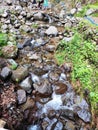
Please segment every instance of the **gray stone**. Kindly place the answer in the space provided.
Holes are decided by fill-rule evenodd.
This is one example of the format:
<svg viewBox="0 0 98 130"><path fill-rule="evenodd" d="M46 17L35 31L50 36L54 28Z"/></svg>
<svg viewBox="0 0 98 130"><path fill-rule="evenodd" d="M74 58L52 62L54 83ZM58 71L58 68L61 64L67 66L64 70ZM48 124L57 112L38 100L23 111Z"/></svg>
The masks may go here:
<svg viewBox="0 0 98 130"><path fill-rule="evenodd" d="M50 35L54 35L55 37L58 33L58 31L56 27L55 26L51 26L46 30L45 34Z"/></svg>
<svg viewBox="0 0 98 130"><path fill-rule="evenodd" d="M6 1L8 5L11 5L12 4L12 0L8 0Z"/></svg>
<svg viewBox="0 0 98 130"><path fill-rule="evenodd" d="M35 90L42 94L51 94L52 93L52 89L51 84L47 81L49 80L44 79L43 81L42 79L40 84L34 83L33 86Z"/></svg>
<svg viewBox="0 0 98 130"><path fill-rule="evenodd" d="M88 9L86 13L86 15L88 15L92 14L95 10L93 9Z"/></svg>
<svg viewBox="0 0 98 130"><path fill-rule="evenodd" d="M1 26L2 30L7 30L8 28L7 24L5 24Z"/></svg>
<svg viewBox="0 0 98 130"><path fill-rule="evenodd" d="M2 52L3 56L4 56L8 58L15 58L17 56L18 50L17 46L13 45L6 45L8 46L4 46L2 49Z"/></svg>
<svg viewBox="0 0 98 130"><path fill-rule="evenodd" d="M30 77L28 77L25 79L19 84L21 88L28 92L31 91L32 83Z"/></svg>
<svg viewBox="0 0 98 130"><path fill-rule="evenodd" d="M43 16L41 12L38 12L34 14L33 17L35 20L43 20L44 17Z"/></svg>
<svg viewBox="0 0 98 130"><path fill-rule="evenodd" d="M7 11L6 13L5 11L2 15L3 18L6 18L8 15Z"/></svg>
<svg viewBox="0 0 98 130"><path fill-rule="evenodd" d="M23 90L21 89L17 91L17 96L18 104L21 104L26 102L26 92Z"/></svg>
<svg viewBox="0 0 98 130"><path fill-rule="evenodd" d="M9 77L12 73L10 69L8 67L4 67L1 72L1 77L3 77L5 79Z"/></svg>
<svg viewBox="0 0 98 130"><path fill-rule="evenodd" d="M77 8L73 8L73 10L72 8L70 12L73 16L75 14L77 10L75 9Z"/></svg>
<svg viewBox="0 0 98 130"><path fill-rule="evenodd" d="M14 81L19 82L25 78L28 74L28 69L25 67L20 66L15 70L13 70L12 75L13 82Z"/></svg>
<svg viewBox="0 0 98 130"><path fill-rule="evenodd" d="M50 52L54 52L56 48L55 45L47 45L46 48L46 50Z"/></svg>

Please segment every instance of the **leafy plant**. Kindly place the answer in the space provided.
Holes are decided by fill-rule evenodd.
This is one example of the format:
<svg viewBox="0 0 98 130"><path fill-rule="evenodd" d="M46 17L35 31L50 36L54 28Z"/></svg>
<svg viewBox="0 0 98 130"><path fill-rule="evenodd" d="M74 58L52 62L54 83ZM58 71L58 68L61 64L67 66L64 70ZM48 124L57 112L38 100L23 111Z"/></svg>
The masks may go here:
<svg viewBox="0 0 98 130"><path fill-rule="evenodd" d="M95 52L95 44L94 44L89 40L85 40L83 34L78 33L75 29L75 33L72 40L69 42L65 42L63 39L60 43L56 52L56 57L59 63L60 64L61 64L65 61L68 62L72 62L73 66L73 70L71 74L71 78L72 82L76 85L76 89L77 87L76 81L80 81L82 92L86 89L87 90L89 90L89 95L92 106L92 107L96 108L96 103L98 103L98 92L97 94L98 80L97 75L95 71L97 70L96 67L96 66L98 63L98 52Z"/></svg>
<svg viewBox="0 0 98 130"><path fill-rule="evenodd" d="M1 33L0 34L0 46L3 46L7 44L8 38L7 34Z"/></svg>

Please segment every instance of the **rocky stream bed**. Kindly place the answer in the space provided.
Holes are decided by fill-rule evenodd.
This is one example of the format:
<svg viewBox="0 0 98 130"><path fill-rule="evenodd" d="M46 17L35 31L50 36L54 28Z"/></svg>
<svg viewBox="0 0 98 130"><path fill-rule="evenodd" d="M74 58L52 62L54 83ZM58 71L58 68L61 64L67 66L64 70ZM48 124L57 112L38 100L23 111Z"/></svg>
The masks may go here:
<svg viewBox="0 0 98 130"><path fill-rule="evenodd" d="M0 130L6 129L13 130L97 130L97 127L91 127L92 117L90 109L90 104L84 98L77 94L75 92L70 82L70 72L72 71L72 67L70 63L65 63L60 66L58 65L54 56L54 53L58 45L60 40L64 38L65 40L69 41L74 33L70 32L67 36L64 35L66 31L64 27L76 26L80 20L73 17L68 16L64 11L64 6L60 5L60 8L63 8L58 15L50 9L46 11L40 10L35 9L34 5L29 1L27 8L25 4L20 5L19 3L14 4L9 0L1 7L3 12L1 14L0 12L1 31L9 34L9 45L2 47L3 57L0 57L0 126ZM74 13L75 9L70 11L70 13Z"/></svg>

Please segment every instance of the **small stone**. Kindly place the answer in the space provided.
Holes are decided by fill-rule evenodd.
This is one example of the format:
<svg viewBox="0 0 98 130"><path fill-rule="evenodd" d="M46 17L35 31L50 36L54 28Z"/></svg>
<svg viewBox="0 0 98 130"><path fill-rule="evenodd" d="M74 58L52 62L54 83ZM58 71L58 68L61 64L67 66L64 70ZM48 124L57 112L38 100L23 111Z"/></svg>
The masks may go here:
<svg viewBox="0 0 98 130"><path fill-rule="evenodd" d="M32 84L30 77L28 77L25 79L19 84L21 88L28 92L29 91L31 90Z"/></svg>
<svg viewBox="0 0 98 130"><path fill-rule="evenodd" d="M12 72L8 67L4 67L1 72L1 77L4 79L9 78L7 77L11 76Z"/></svg>
<svg viewBox="0 0 98 130"><path fill-rule="evenodd" d="M46 48L46 50L50 52L54 52L56 48L55 45L47 45Z"/></svg>
<svg viewBox="0 0 98 130"><path fill-rule="evenodd" d="M77 8L73 8L73 10L72 8L70 12L73 16L75 14L77 10L75 9Z"/></svg>
<svg viewBox="0 0 98 130"><path fill-rule="evenodd" d="M18 104L21 104L26 102L26 92L25 91L21 89L22 90L18 90L17 93Z"/></svg>
<svg viewBox="0 0 98 130"><path fill-rule="evenodd" d="M48 80L45 79L40 81L42 82L39 84L34 83L33 86L35 90L42 94L51 94L52 93L52 89L51 85L48 81Z"/></svg>
<svg viewBox="0 0 98 130"><path fill-rule="evenodd" d="M28 69L25 67L19 66L21 67L19 67L15 70L12 71L12 80L18 82L19 82L25 78L28 74Z"/></svg>
<svg viewBox="0 0 98 130"><path fill-rule="evenodd" d="M58 31L56 27L55 26L51 26L46 30L45 34L50 35L54 35L55 37L58 33Z"/></svg>
<svg viewBox="0 0 98 130"><path fill-rule="evenodd" d="M8 0L6 1L8 5L12 5L12 0Z"/></svg>
<svg viewBox="0 0 98 130"><path fill-rule="evenodd" d="M22 105L21 106L22 111L24 111L28 109L33 108L35 104L35 102L32 98L28 97L26 103L25 103Z"/></svg>
<svg viewBox="0 0 98 130"><path fill-rule="evenodd" d="M4 120L0 119L0 129L1 130L1 128L3 128L5 126L6 122Z"/></svg>
<svg viewBox="0 0 98 130"><path fill-rule="evenodd" d="M17 46L13 45L6 45L8 46L4 46L2 49L3 56L7 57L8 58L15 58L17 56L18 50Z"/></svg>
<svg viewBox="0 0 98 130"><path fill-rule="evenodd" d="M54 85L55 89L56 90L54 90L56 94L63 94L67 91L67 87L66 84L62 83L63 82L59 82Z"/></svg>
<svg viewBox="0 0 98 130"><path fill-rule="evenodd" d="M67 130L75 130L75 126L73 122L71 121L67 121L67 122L64 128Z"/></svg>
<svg viewBox="0 0 98 130"><path fill-rule="evenodd" d="M44 17L43 16L41 12L38 12L34 14L33 17L35 20L43 20Z"/></svg>

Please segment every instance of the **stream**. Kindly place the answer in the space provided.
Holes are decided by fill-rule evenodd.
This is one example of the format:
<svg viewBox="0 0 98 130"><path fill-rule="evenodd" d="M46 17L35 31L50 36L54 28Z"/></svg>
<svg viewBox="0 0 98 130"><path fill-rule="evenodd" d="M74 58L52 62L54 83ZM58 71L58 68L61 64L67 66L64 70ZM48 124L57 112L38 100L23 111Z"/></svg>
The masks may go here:
<svg viewBox="0 0 98 130"><path fill-rule="evenodd" d="M1 23L5 19L9 17L12 23L9 23L9 21L5 20L5 27L3 24L2 27L4 32L14 32L17 40L17 46L10 44L2 48L3 56L4 57L0 57L0 123L4 120L5 126L4 124L4 129L13 130L92 130L96 130L91 128L92 114L91 116L90 106L86 99L75 92L73 87L70 81L70 74L72 70L71 64L66 62L59 66L55 58L55 52L59 44L60 40L64 38L68 40L68 41L72 38L73 34L72 32L68 32L68 36L64 36L65 32L65 26L74 26L78 24L78 20L73 17L68 17L64 20L59 18L59 16L52 12L47 10L46 12L44 11L34 10L29 13L28 8L19 6L14 5L16 6L12 6L8 16L5 17L6 11L1 17ZM15 8L17 12L13 13L13 8ZM28 3L31 4L32 7L32 3Z"/></svg>

